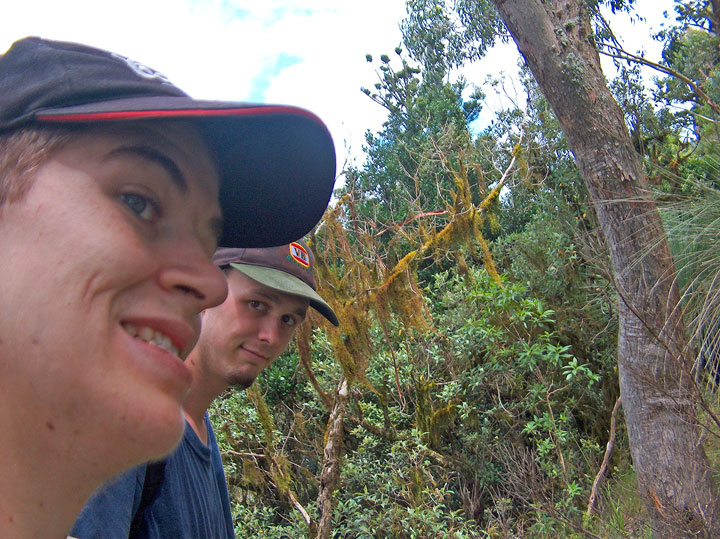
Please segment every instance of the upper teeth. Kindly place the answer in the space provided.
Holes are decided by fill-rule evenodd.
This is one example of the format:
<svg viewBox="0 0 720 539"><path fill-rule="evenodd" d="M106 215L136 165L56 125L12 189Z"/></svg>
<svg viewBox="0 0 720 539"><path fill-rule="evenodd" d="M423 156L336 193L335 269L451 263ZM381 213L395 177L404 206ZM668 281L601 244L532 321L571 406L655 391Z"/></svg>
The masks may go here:
<svg viewBox="0 0 720 539"><path fill-rule="evenodd" d="M123 326L130 335L134 337L159 347L179 357L179 351L172 343L170 338L162 333L152 328L145 326L138 327L130 323L124 323Z"/></svg>

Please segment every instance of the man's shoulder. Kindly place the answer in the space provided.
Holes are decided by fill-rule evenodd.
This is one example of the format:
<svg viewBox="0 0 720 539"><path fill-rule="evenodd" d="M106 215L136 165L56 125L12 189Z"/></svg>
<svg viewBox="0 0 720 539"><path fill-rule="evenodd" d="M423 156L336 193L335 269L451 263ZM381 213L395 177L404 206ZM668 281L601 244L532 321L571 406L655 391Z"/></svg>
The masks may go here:
<svg viewBox="0 0 720 539"><path fill-rule="evenodd" d="M82 510L71 531L71 537L78 537L84 539L101 538L106 539L127 538L133 516L137 508L143 486L146 469L145 464L131 469L104 484L96 491Z"/></svg>
<svg viewBox="0 0 720 539"><path fill-rule="evenodd" d="M100 487L96 491L91 499L99 499L108 497L113 498L120 496L124 496L130 492L134 493L139 492L142 488L147 467L147 464L140 465L129 469L105 483Z"/></svg>

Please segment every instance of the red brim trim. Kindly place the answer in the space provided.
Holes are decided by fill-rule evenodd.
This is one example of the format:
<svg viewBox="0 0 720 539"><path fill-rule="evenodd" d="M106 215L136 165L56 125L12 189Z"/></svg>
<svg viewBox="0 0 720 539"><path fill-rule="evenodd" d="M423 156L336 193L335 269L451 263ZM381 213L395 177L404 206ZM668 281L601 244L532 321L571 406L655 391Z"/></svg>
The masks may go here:
<svg viewBox="0 0 720 539"><path fill-rule="evenodd" d="M35 117L38 121L55 122L73 122L118 120L152 118L206 117L227 116L261 116L287 114L294 116L302 116L320 123L319 119L311 112L293 107L277 106L267 107L231 108L227 109L186 109L164 110L118 111L86 113L51 114L39 114Z"/></svg>

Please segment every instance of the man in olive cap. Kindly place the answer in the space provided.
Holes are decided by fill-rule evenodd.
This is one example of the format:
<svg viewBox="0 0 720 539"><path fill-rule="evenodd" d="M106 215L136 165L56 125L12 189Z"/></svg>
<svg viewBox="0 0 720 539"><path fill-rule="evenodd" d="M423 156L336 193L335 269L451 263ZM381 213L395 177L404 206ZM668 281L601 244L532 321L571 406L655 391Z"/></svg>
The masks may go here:
<svg viewBox="0 0 720 539"><path fill-rule="evenodd" d="M230 294L223 304L203 311L201 337L185 362L193 375L192 387L184 403L186 431L179 448L164 461L137 467L99 490L83 511L72 532L77 539L138 537L147 538L233 538L234 534L226 483L219 451L206 411L213 400L230 387L247 388L286 348L299 324L304 320L308 307L313 307L334 325L338 325L337 317L330 307L317 293L312 271L314 263L312 252L302 240L279 247L260 249L222 248L215 252L214 261L226 274Z"/></svg>

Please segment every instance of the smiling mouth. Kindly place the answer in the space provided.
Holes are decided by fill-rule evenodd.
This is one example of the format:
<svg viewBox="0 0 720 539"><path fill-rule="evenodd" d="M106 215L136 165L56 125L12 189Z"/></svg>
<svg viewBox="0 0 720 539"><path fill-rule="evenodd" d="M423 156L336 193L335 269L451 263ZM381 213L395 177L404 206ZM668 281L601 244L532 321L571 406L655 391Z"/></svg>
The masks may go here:
<svg viewBox="0 0 720 539"><path fill-rule="evenodd" d="M156 346L174 355L179 358L179 351L172 343L171 339L166 335L155 329L145 326L141 326L139 327L130 323L122 323L121 325L128 334L137 339Z"/></svg>
<svg viewBox="0 0 720 539"><path fill-rule="evenodd" d="M264 362L267 362L267 358L263 355L253 350L251 350L243 346L240 346L240 348L261 360Z"/></svg>

